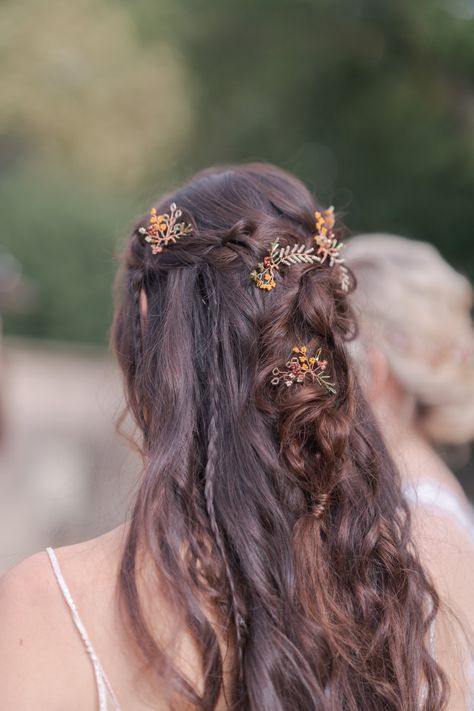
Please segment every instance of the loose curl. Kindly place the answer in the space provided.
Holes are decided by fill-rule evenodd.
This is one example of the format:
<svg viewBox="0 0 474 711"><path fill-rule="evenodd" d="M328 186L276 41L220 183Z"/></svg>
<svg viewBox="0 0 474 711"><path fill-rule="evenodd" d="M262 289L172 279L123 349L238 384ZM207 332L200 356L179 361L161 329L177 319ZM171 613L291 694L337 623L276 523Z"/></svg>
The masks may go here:
<svg viewBox="0 0 474 711"><path fill-rule="evenodd" d="M400 478L388 454L349 361L345 344L356 333L353 315L335 269L327 265L296 265L277 275L278 286L269 293L258 290L248 276L276 238L283 244L311 243L317 204L300 181L273 166L252 164L204 171L156 206L162 212L175 200L194 233L154 256L136 227L126 247L112 341L125 377L128 404L142 432L144 468L133 511L120 574L120 590L132 634L149 666L173 689L172 708L215 709L223 695L229 708L259 711L382 711L436 711L446 708L447 680L428 649L427 632L440 606L437 593L421 565L411 537L410 512L401 492ZM143 549L154 564L161 591L198 650L202 683L197 688L177 667L152 631L139 595L137 560ZM338 392L332 396L315 382L288 388L271 385L271 371L286 361L293 346L303 343L321 345ZM230 674L224 674L222 642L233 662ZM146 315L140 305L142 294L146 295Z"/></svg>

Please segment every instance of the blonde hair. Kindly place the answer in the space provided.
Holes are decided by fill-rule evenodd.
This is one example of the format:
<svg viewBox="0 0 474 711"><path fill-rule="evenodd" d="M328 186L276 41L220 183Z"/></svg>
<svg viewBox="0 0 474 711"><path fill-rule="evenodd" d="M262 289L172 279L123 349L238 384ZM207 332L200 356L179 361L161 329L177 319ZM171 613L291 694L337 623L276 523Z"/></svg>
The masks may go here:
<svg viewBox="0 0 474 711"><path fill-rule="evenodd" d="M355 358L360 363L371 343L375 343L385 355L394 376L407 392L416 398L418 422L429 440L439 443L463 444L474 438L474 332L470 312L473 301L473 290L469 281L450 266L432 245L388 234L366 234L354 238L347 243L345 253L346 261L355 274L358 284L353 296L361 331L354 350Z"/></svg>

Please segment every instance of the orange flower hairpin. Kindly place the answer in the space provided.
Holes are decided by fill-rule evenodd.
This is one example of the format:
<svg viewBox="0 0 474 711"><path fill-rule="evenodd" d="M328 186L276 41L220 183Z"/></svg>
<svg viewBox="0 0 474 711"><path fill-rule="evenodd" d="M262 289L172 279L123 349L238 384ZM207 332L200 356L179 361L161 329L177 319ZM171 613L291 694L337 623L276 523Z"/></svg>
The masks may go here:
<svg viewBox="0 0 474 711"><path fill-rule="evenodd" d="M308 357L306 345L292 348L293 355L285 365L288 370L281 370L275 367L272 372L273 378L271 382L274 386L283 382L287 387L299 383L304 383L308 378L313 382L317 382L332 394L336 394L336 388L329 375L326 371L327 367L327 361L321 358L322 348L318 349L313 357Z"/></svg>
<svg viewBox="0 0 474 711"><path fill-rule="evenodd" d="M325 211L315 211L316 225L316 233L313 238L318 246L317 254L320 255L321 263L324 263L328 259L331 267L335 264L343 261L339 255L344 243L338 241L334 234L335 218L333 205Z"/></svg>
<svg viewBox="0 0 474 711"><path fill-rule="evenodd" d="M173 202L170 206L170 213L166 213L157 215L156 208L152 208L150 212L150 217L148 226L139 228L139 233L145 236L145 240L151 244L152 254L157 254L163 251L163 247L170 243L174 243L179 239L191 233L193 229L191 225L184 222L177 222L182 215L182 211L177 209L177 205Z"/></svg>
<svg viewBox="0 0 474 711"><path fill-rule="evenodd" d="M344 259L339 255L345 244L337 240L334 231L335 222L334 207L332 206L325 210L315 212L316 226L316 233L313 238L318 247L316 254L320 257L321 264L328 259L330 268L337 264L340 274L340 283L342 291L348 291L350 287L350 278L348 268L343 265Z"/></svg>
<svg viewBox="0 0 474 711"><path fill-rule="evenodd" d="M251 273L250 276L258 288L269 291L276 287L275 275L280 268L280 264L289 266L293 264L302 263L308 264L321 262L321 258L314 254L314 247L307 247L303 244L295 244L292 248L289 244L285 247L281 247L278 240L272 243L269 252Z"/></svg>

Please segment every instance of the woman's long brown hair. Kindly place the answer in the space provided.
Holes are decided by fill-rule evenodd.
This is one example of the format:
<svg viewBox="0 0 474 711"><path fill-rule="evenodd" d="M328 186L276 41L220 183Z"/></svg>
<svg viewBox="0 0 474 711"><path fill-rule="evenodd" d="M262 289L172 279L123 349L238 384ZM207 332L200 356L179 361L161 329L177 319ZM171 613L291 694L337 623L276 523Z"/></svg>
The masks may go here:
<svg viewBox="0 0 474 711"><path fill-rule="evenodd" d="M151 668L174 688L174 708L214 709L224 693L229 708L256 711L435 711L445 708L448 682L428 649L428 629L440 606L437 593L421 565L411 538L410 512L401 491L401 482L357 382L345 345L356 329L346 293L341 290L337 270L327 264L293 265L277 274L277 287L269 292L257 289L249 274L277 238L281 244L311 243L318 204L299 180L271 165L252 164L205 170L155 206L164 213L175 201L194 232L154 255L138 228L147 224L146 216L129 239L119 280L113 344L125 377L128 403L142 433L144 466L121 566L120 589L135 640ZM154 635L140 603L136 564L139 551L145 549L158 574L160 587L198 650L203 688L196 688L180 673ZM272 369L284 365L295 345L321 346L337 391L334 396L315 382L293 387L271 385ZM212 609L235 663L224 685L222 651L208 611Z"/></svg>

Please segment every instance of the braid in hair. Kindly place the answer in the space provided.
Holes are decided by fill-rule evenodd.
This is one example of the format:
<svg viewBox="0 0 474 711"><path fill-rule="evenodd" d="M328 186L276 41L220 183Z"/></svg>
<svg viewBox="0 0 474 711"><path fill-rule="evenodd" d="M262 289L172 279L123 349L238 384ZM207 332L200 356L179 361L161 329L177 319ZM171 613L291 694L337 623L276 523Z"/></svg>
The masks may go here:
<svg viewBox="0 0 474 711"><path fill-rule="evenodd" d="M204 475L204 493L206 508L211 529L213 535L223 563L231 599L231 609L234 621L237 652L238 674L239 682L243 680L243 664L244 634L246 630L246 625L244 617L240 611L234 578L227 554L224 539L221 533L216 515L214 503L214 489L218 463L219 430L218 429L219 389L218 385L219 359L218 316L219 304L214 288L209 294L208 307L210 312L211 330L210 348L211 358L209 373L209 413L207 458Z"/></svg>
<svg viewBox="0 0 474 711"><path fill-rule="evenodd" d="M137 402L143 402L143 384L142 380L143 376L142 370L143 358L143 335L142 328L141 295L144 284L144 274L142 268L136 268L129 273L129 285L128 285L130 296L132 342L134 354L131 364L132 371L131 375L135 383ZM145 418L143 408L139 408L139 423L146 436Z"/></svg>
<svg viewBox="0 0 474 711"><path fill-rule="evenodd" d="M192 215L193 236L154 252L139 226L125 252L126 283L121 280L113 343L126 377L128 402L144 436L144 469L121 569L120 590L138 647L170 696L170 708L215 711L222 695L234 711L331 711L381 711L440 711L445 708L447 683L442 672L426 648L426 627L438 610L439 597L417 558L401 483L352 369L347 344L355 328L349 301L348 272L343 283L337 258L339 233L320 235L321 263L288 260L298 266L276 270L276 288L265 294L251 276L276 241L289 255L310 254L314 244L314 199L296 179L271 166L249 165L203 172L157 206L156 213L165 215L175 201L186 215ZM310 353L321 350L334 391L307 377L303 385L276 386L271 374L286 365L293 348L305 345ZM149 601L159 604L162 598L169 603L172 638L155 639L153 620L140 606L139 591L150 579ZM134 561L143 550L154 570L160 596L154 594L154 577L143 579ZM189 640L197 651L199 681L182 656L181 641ZM228 653L235 657L234 672L226 675L223 664ZM418 705L419 687L425 679L429 696ZM209 617L216 611L220 630L229 631L224 641ZM141 294L147 290L147 317L142 319ZM429 619L422 613L427 599L434 603ZM331 209L318 216L332 225Z"/></svg>

